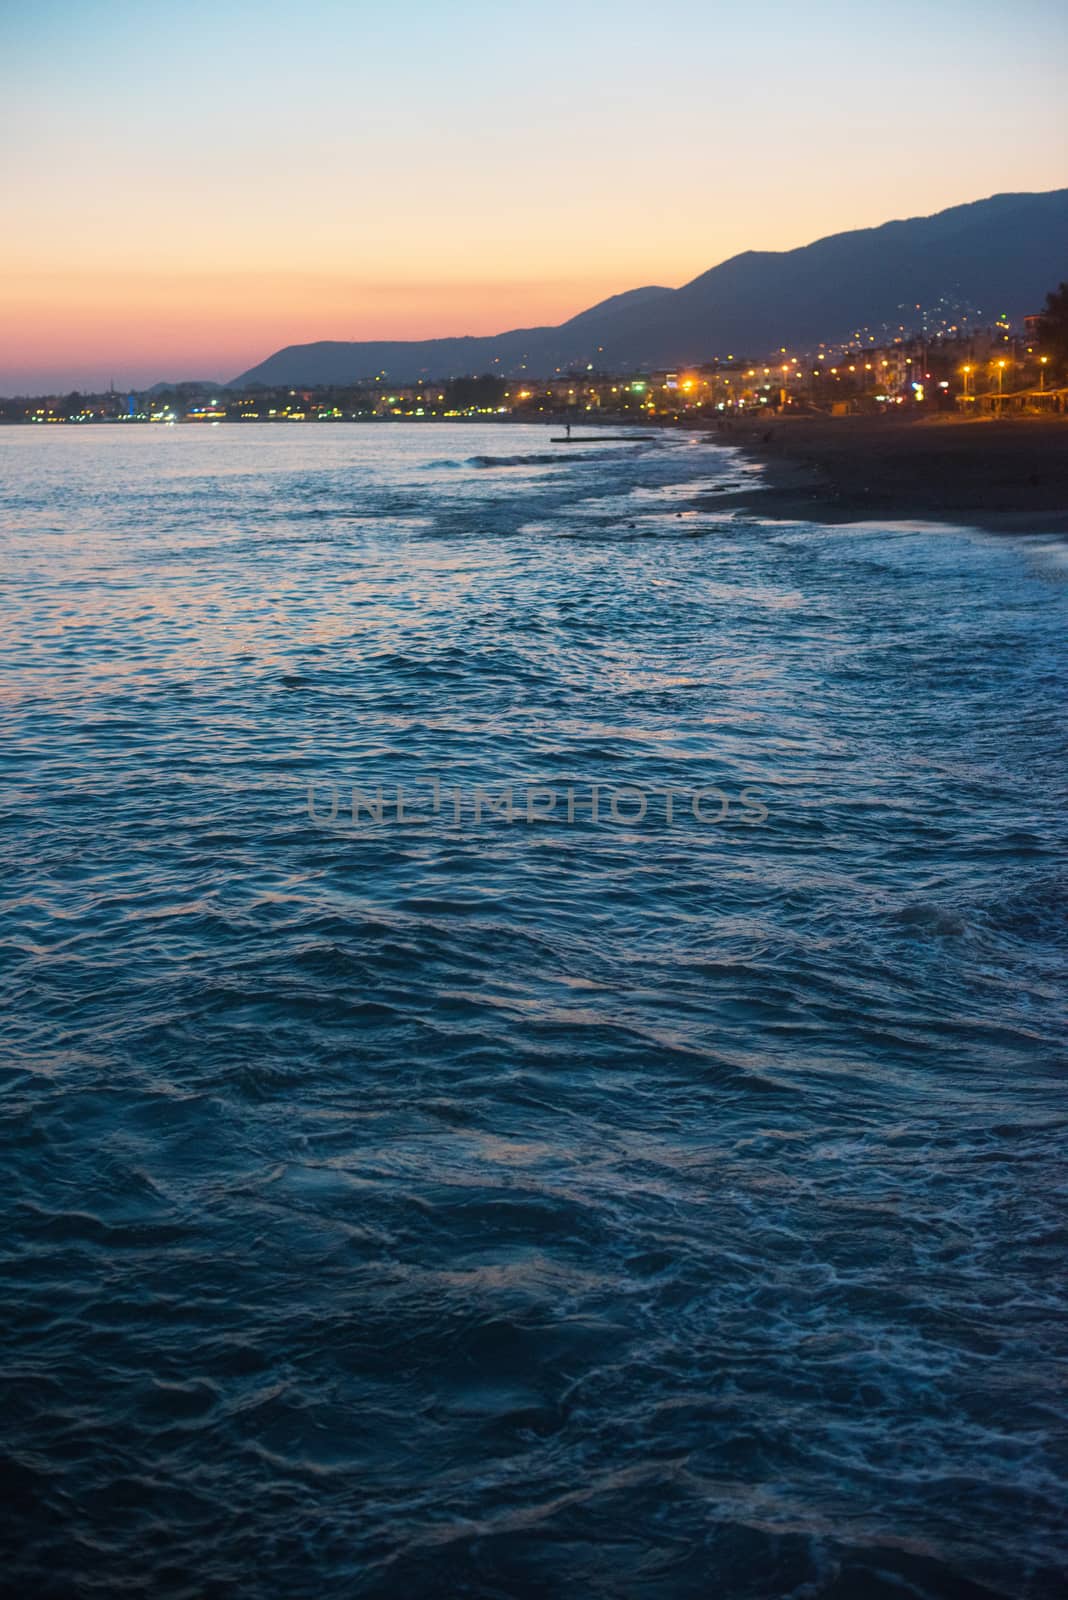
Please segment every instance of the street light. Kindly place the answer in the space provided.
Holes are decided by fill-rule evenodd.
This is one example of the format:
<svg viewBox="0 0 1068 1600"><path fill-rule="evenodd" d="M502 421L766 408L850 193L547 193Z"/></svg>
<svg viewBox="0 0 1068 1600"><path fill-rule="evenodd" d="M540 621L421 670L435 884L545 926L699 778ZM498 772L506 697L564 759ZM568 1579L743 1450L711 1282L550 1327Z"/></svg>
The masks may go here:
<svg viewBox="0 0 1068 1600"><path fill-rule="evenodd" d="M1045 370L1048 359L1047 355L1040 357L1040 392L1044 392L1045 386Z"/></svg>
<svg viewBox="0 0 1068 1600"><path fill-rule="evenodd" d="M1005 360L1001 360L997 363L998 369L998 389L999 405L998 409L1000 414L1003 408L1003 377L1006 364Z"/></svg>
<svg viewBox="0 0 1068 1600"><path fill-rule="evenodd" d="M963 398L969 398L968 385L970 376L972 369L970 365L963 365L962 372L964 381Z"/></svg>

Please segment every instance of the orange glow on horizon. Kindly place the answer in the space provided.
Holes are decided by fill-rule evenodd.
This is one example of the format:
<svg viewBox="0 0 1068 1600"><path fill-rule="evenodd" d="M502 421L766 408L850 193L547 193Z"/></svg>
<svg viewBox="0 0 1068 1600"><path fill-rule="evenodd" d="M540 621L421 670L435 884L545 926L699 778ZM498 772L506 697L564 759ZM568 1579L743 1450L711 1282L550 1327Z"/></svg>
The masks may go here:
<svg viewBox="0 0 1068 1600"><path fill-rule="evenodd" d="M204 274L25 273L8 277L0 324L5 366L13 370L70 372L75 349L83 387L105 387L113 376L119 385L169 378L232 378L285 345L322 340L411 340L500 333L515 327L559 323L618 290L621 285L584 280L447 283L357 283L312 273L250 271Z"/></svg>

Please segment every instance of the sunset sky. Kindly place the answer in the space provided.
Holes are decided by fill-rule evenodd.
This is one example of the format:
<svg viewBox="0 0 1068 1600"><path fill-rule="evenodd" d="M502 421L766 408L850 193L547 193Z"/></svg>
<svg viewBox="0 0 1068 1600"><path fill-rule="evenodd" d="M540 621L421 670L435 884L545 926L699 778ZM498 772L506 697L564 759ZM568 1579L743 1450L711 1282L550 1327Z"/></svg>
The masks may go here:
<svg viewBox="0 0 1068 1600"><path fill-rule="evenodd" d="M0 393L141 384L186 377L230 378L281 345L319 338L425 337L559 321L609 294L644 283L679 284L739 250L788 248L829 233L923 213L1006 190L1047 190L1068 184L1068 138L1062 93L1068 9L1045 0L731 5L681 0L669 7L641 3L372 5L336 0L229 0L154 8L110 0L0 4L0 111L4 245L0 266Z"/></svg>

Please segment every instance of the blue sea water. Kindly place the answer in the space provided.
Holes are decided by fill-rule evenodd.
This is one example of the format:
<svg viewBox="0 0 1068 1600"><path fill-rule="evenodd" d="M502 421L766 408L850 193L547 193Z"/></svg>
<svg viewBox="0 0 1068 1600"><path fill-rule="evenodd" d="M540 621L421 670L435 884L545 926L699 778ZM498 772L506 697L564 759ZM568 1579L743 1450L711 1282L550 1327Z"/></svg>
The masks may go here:
<svg viewBox="0 0 1068 1600"><path fill-rule="evenodd" d="M556 451L534 426L0 429L0 695L4 1402L0 1418L4 1592L36 1597L604 1597L613 1600L1051 1596L1066 1566L1064 1093L1066 557L1063 545L942 528L774 523L714 503L757 471L729 448L687 434ZM553 815L473 814L473 792L555 788ZM395 792L411 793L419 817L351 815L351 790ZM715 786L732 802L718 823L688 798ZM620 803L591 817L591 784Z"/></svg>

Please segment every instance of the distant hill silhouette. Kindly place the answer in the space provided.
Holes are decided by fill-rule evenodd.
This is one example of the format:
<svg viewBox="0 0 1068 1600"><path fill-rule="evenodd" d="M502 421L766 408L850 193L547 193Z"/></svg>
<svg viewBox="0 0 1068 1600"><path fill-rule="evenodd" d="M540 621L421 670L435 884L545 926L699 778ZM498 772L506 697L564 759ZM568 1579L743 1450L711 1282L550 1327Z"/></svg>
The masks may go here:
<svg viewBox="0 0 1068 1600"><path fill-rule="evenodd" d="M322 342L285 347L233 381L234 385L347 383L385 373L396 382L491 372L535 377L589 364L609 371L681 365L733 354L760 357L782 346L795 349L848 338L857 328L910 323L910 307L931 306L943 295L971 305L991 321L1003 313L1014 320L1040 308L1047 290L1068 275L1068 188L1047 193L999 195L936 214L835 235L787 252L748 252L735 256L676 290L651 286L614 296L558 326L523 329L486 337L460 337L418 341Z"/></svg>
<svg viewBox="0 0 1068 1600"><path fill-rule="evenodd" d="M221 384L218 379L184 379L171 382L161 381L142 392L153 398L167 394L187 391L200 394L213 388L218 389L225 388L226 384Z"/></svg>

